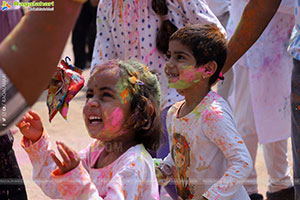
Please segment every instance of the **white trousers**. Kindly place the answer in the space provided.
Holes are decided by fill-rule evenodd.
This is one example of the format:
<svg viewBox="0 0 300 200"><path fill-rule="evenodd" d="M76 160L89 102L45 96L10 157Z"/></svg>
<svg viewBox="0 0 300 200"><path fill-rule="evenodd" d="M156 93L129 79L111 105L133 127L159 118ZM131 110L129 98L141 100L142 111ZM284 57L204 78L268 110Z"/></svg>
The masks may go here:
<svg viewBox="0 0 300 200"><path fill-rule="evenodd" d="M234 115L238 130L241 135L242 136L249 151L254 164L253 169L248 179L244 185L249 195L258 192L257 185L257 176L255 168L255 164L258 144L258 140L256 128L254 119L249 82L249 73L247 68L239 64L235 64L233 71L234 73L233 90L232 94L228 100L233 110ZM263 145L263 150L267 171L269 177L268 192L275 192L290 187L292 184L290 174L290 170L287 157L287 140L282 140L280 141L264 144ZM272 137L272 133L270 133L270 137Z"/></svg>

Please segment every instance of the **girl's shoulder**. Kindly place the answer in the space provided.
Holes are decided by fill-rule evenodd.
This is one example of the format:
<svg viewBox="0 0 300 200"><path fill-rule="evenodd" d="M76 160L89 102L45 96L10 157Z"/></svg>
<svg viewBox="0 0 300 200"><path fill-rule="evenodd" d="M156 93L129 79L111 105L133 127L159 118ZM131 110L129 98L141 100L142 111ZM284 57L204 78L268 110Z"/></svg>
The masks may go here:
<svg viewBox="0 0 300 200"><path fill-rule="evenodd" d="M152 158L149 153L145 148L143 144L138 144L130 148L118 158L118 159L115 166L117 168L123 168L132 169L143 168L146 166L150 167L153 165L154 165Z"/></svg>

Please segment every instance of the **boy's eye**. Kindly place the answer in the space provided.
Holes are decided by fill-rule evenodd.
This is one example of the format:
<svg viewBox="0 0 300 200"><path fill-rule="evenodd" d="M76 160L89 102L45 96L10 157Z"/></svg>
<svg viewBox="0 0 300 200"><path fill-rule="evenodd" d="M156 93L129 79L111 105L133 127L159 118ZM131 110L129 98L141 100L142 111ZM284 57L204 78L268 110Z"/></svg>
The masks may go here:
<svg viewBox="0 0 300 200"><path fill-rule="evenodd" d="M176 56L177 60L183 60L185 57L181 55L178 55Z"/></svg>

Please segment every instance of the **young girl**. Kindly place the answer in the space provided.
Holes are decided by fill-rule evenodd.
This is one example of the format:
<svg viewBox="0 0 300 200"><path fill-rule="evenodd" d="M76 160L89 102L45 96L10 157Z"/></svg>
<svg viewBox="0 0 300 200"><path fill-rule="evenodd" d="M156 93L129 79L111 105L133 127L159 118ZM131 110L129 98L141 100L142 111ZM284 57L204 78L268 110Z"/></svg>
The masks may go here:
<svg viewBox="0 0 300 200"><path fill-rule="evenodd" d="M92 68L110 59L114 59L118 58L125 59L129 59L133 58L141 61L147 65L150 69L158 72L162 92L161 113L164 129L165 138L169 137L165 126L166 114L171 105L183 99L173 88L168 87L167 80L164 74L164 66L167 60L165 53L167 52L169 38L177 29L189 24L199 24L212 23L216 24L225 32L217 18L209 8L206 1L200 0L138 0L100 0L97 13L97 32L92 61ZM168 143L158 150L157 156L163 158L168 154ZM175 189L172 195L173 199L177 199Z"/></svg>
<svg viewBox="0 0 300 200"><path fill-rule="evenodd" d="M158 168L158 178L162 180L173 175L175 179L178 195L182 199L205 199L214 200L219 199L225 200L229 199L240 200L250 199L242 185L249 174L251 170L252 163L250 155L243 141L237 132L230 108L224 99L211 90L211 85L215 83L218 78L225 61L227 52L226 41L224 36L215 25L192 25L179 30L172 35L170 39L168 55L170 60L166 63L165 70L169 86L176 89L186 99L173 105L170 109L167 116L167 125L169 133L170 148L171 152L168 156Z"/></svg>
<svg viewBox="0 0 300 200"><path fill-rule="evenodd" d="M61 142L56 142L58 150L62 157L63 161L59 160L54 153L48 139L48 135L44 129L39 115L32 111L25 115L18 126L24 136L22 145L28 154L33 166L33 177L36 182L49 197L54 198L77 199L126 199L130 200L137 199L159 199L157 181L155 176L154 165L151 157L145 149L156 150L159 145L161 131L160 114L159 116L160 93L159 84L156 76L150 72L146 66L134 61L120 61L112 60L96 68L88 81L85 105L83 109L84 120L90 136L96 140L78 154Z"/></svg>

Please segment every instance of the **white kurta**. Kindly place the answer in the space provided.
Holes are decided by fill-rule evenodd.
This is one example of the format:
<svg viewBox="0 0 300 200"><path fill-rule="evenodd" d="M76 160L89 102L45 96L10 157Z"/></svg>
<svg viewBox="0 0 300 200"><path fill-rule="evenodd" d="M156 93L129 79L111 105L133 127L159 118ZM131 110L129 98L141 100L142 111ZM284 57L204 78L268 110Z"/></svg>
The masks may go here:
<svg viewBox="0 0 300 200"><path fill-rule="evenodd" d="M275 15L261 36L256 42L237 63L249 69L249 82L250 92L256 129L258 136L259 143L268 143L286 139L290 136L291 132L290 96L291 84L292 59L287 52L287 48L291 32L294 24L293 9L293 0L283 0L278 12ZM227 27L229 36L231 36L239 22L243 11L248 1L246 0L232 0L231 5L231 19ZM234 108L235 103L243 103L241 102L235 102L230 97L229 100ZM244 80L234 77L237 83ZM234 67L234 71L239 70Z"/></svg>
<svg viewBox="0 0 300 200"><path fill-rule="evenodd" d="M193 111L184 117L178 118L178 112L185 101L179 102L172 106L169 111L167 117L167 125L169 134L170 148L170 153L163 163L173 167L173 173L179 197L183 199L199 199L202 195L211 200L247 200L249 197L243 186L244 181L248 176L252 168L252 163L250 155L241 137L237 131L233 118L233 115L226 101L212 90L207 95Z"/></svg>

